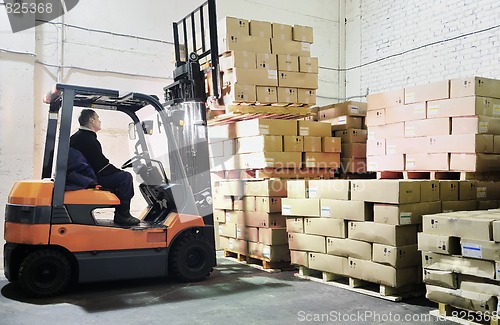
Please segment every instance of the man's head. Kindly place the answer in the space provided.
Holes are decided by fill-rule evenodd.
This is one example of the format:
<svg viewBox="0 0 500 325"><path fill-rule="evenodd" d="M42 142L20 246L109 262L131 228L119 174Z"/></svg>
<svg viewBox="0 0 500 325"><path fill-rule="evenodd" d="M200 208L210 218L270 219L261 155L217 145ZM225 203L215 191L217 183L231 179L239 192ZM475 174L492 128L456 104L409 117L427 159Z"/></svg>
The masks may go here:
<svg viewBox="0 0 500 325"><path fill-rule="evenodd" d="M78 119L80 126L84 126L88 128L89 128L95 132L98 132L101 128L101 122L98 115L94 110L90 109L83 109Z"/></svg>

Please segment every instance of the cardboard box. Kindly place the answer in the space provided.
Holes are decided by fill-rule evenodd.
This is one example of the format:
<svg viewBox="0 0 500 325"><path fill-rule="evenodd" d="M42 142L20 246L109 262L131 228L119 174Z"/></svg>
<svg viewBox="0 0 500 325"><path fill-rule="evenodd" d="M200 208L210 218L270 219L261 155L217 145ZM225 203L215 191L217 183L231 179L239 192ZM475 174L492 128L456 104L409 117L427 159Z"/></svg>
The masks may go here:
<svg viewBox="0 0 500 325"><path fill-rule="evenodd" d="M209 142L211 143L223 141L230 139L232 139L237 137L236 130L236 125L234 124L226 124L224 125L212 126L208 128L208 134Z"/></svg>
<svg viewBox="0 0 500 325"><path fill-rule="evenodd" d="M369 203L362 201L343 200L325 199L320 199L321 215L322 217L343 219L347 220L362 221L373 221L373 205Z"/></svg>
<svg viewBox="0 0 500 325"><path fill-rule="evenodd" d="M322 146L321 151L327 153L340 153L341 151L341 138L339 137L323 137L321 138Z"/></svg>
<svg viewBox="0 0 500 325"><path fill-rule="evenodd" d="M244 220L243 223L249 227L268 228L282 228L286 227L286 218L279 213L274 213L252 212L244 212L243 215Z"/></svg>
<svg viewBox="0 0 500 325"><path fill-rule="evenodd" d="M342 200L349 200L350 196L350 180L342 180L338 179L328 180L325 179L321 180L308 180L309 192L309 198L333 199Z"/></svg>
<svg viewBox="0 0 500 325"><path fill-rule="evenodd" d="M428 269L424 269L423 277L424 283L429 285L433 285L446 288L454 289L458 288L458 275L450 271L443 271Z"/></svg>
<svg viewBox="0 0 500 325"><path fill-rule="evenodd" d="M281 212L282 208L281 203L281 197L255 197L256 206L255 210L256 212L277 213Z"/></svg>
<svg viewBox="0 0 500 325"><path fill-rule="evenodd" d="M484 201L481 200L477 201L477 208L478 210L482 210L497 209L499 206L500 208L500 201L498 200L490 200Z"/></svg>
<svg viewBox="0 0 500 325"><path fill-rule="evenodd" d="M381 284L396 288L410 284L417 283L418 275L418 269L415 267L397 269L390 266L380 264L374 262L351 258L348 259L349 266L349 275L350 277Z"/></svg>
<svg viewBox="0 0 500 325"><path fill-rule="evenodd" d="M431 252L444 254L449 255L461 255L460 238L451 236L443 235L430 234L422 232L418 232L418 250L426 252Z"/></svg>
<svg viewBox="0 0 500 325"><path fill-rule="evenodd" d="M222 93L224 105L230 105L234 103L247 102L254 102L257 100L256 91L256 87L253 85L249 85L233 84L225 86L222 90Z"/></svg>
<svg viewBox="0 0 500 325"><path fill-rule="evenodd" d="M404 136L408 138L413 137L420 137L442 135L447 135L451 133L450 127L451 125L450 118L435 118L423 120L407 121L405 123L404 132Z"/></svg>
<svg viewBox="0 0 500 325"><path fill-rule="evenodd" d="M288 104L297 103L298 101L297 92L297 88L278 87L277 102L282 103Z"/></svg>
<svg viewBox="0 0 500 325"><path fill-rule="evenodd" d="M496 243L491 241L483 241L467 239L461 239L461 246L462 256L472 258L495 261L500 260L500 243Z"/></svg>
<svg viewBox="0 0 500 325"><path fill-rule="evenodd" d="M236 139L236 153L239 154L259 152L278 152L282 151L283 145L282 136L262 135L258 136L243 137Z"/></svg>
<svg viewBox="0 0 500 325"><path fill-rule="evenodd" d="M493 229L492 223L496 219L486 214L472 216L456 213L441 213L443 214L427 215L423 215L423 229L424 233L460 237L464 239L474 239L488 241L493 239L492 233ZM459 202L468 202L466 201L456 201Z"/></svg>
<svg viewBox="0 0 500 325"><path fill-rule="evenodd" d="M297 56L302 56L306 57L310 56L310 45L309 43L290 41L292 40L285 40L273 38L271 40L271 49L273 54L282 55L288 55L286 54Z"/></svg>
<svg viewBox="0 0 500 325"><path fill-rule="evenodd" d="M403 137L404 133L404 124L402 121L401 123L385 124L387 125L368 127L368 139L383 139Z"/></svg>
<svg viewBox="0 0 500 325"><path fill-rule="evenodd" d="M270 22L264 21L250 20L249 25L249 32L250 36L266 38L271 38L272 36L272 25Z"/></svg>
<svg viewBox="0 0 500 325"><path fill-rule="evenodd" d="M385 140L386 144L386 154L414 154L427 153L428 141L428 137L420 137L410 138L398 137L396 138L389 138Z"/></svg>
<svg viewBox="0 0 500 325"><path fill-rule="evenodd" d="M277 94L277 87L260 86L256 86L256 101L263 104L268 103L266 104L272 103L276 103L278 99Z"/></svg>
<svg viewBox="0 0 500 325"><path fill-rule="evenodd" d="M367 141L367 130L359 129L349 129L347 130L335 131L334 135L336 136L334 137L341 137L341 142L344 143L366 143Z"/></svg>
<svg viewBox="0 0 500 325"><path fill-rule="evenodd" d="M308 260L308 254L307 252L291 250L290 251L291 264L302 266L309 267Z"/></svg>
<svg viewBox="0 0 500 325"><path fill-rule="evenodd" d="M220 181L215 183L215 186L218 193L225 196L230 196L241 197L245 195L244 184L245 183L239 180L234 180L236 181Z"/></svg>
<svg viewBox="0 0 500 325"><path fill-rule="evenodd" d="M394 90L381 93L371 94L367 95L367 107L368 111L380 109L390 107L399 106L404 104L404 89L398 89Z"/></svg>
<svg viewBox="0 0 500 325"><path fill-rule="evenodd" d="M223 142L216 142L214 143L210 143L208 144L209 148L209 153L210 157L220 157L224 156L223 148L224 148Z"/></svg>
<svg viewBox="0 0 500 325"><path fill-rule="evenodd" d="M426 118L426 106L425 102L421 102L423 103L418 103L399 106L387 108L385 110L385 119L387 124L402 122L413 120L421 120Z"/></svg>
<svg viewBox="0 0 500 325"><path fill-rule="evenodd" d="M237 140L235 139L229 139L231 140L227 140L223 141L223 147L224 155L225 157L230 156L234 156L232 155L236 154L236 144Z"/></svg>
<svg viewBox="0 0 500 325"><path fill-rule="evenodd" d="M364 260L371 260L372 256L372 244L366 242L350 239L346 239L327 237L327 254L335 255L339 256L356 258Z"/></svg>
<svg viewBox="0 0 500 325"><path fill-rule="evenodd" d="M405 88L405 104L409 104L441 99L445 99L449 98L450 90L450 84L449 80L443 81L430 83L423 85L419 85Z"/></svg>
<svg viewBox="0 0 500 325"><path fill-rule="evenodd" d="M386 112L385 114L386 109L380 109L376 110L372 110L367 112L366 121L366 126L368 127L377 126L381 126L386 124Z"/></svg>
<svg viewBox="0 0 500 325"><path fill-rule="evenodd" d="M439 180L423 180L421 183L421 202L432 202L439 201L441 200L440 195L440 184Z"/></svg>
<svg viewBox="0 0 500 325"><path fill-rule="evenodd" d="M484 116L479 116L477 115L475 116L455 117L451 118L452 124L452 134L500 134L500 118Z"/></svg>
<svg viewBox="0 0 500 325"><path fill-rule="evenodd" d="M475 277L471 277L461 276L461 280L459 277L460 285L460 289L466 291L473 292L477 292L489 295L498 296L500 295L500 288L497 284L497 282L489 281L481 278Z"/></svg>
<svg viewBox="0 0 500 325"><path fill-rule="evenodd" d="M257 69L278 70L277 60L277 56L275 54L265 53L256 53L256 67Z"/></svg>
<svg viewBox="0 0 500 325"><path fill-rule="evenodd" d="M287 180L287 186L288 198L292 198L305 199L309 197L308 195L309 187L308 180L296 180L290 179L292 180Z"/></svg>
<svg viewBox="0 0 500 325"><path fill-rule="evenodd" d="M468 116L473 115L496 116L500 115L500 110L495 107L500 108L500 106L498 106L499 100L485 97L470 96L470 97L455 98L447 100L441 100L428 102L427 107L427 118L449 117Z"/></svg>
<svg viewBox="0 0 500 325"><path fill-rule="evenodd" d="M367 149L367 156L382 156L386 155L386 139L368 139L366 143Z"/></svg>
<svg viewBox="0 0 500 325"><path fill-rule="evenodd" d="M311 235L299 233L288 233L288 241L290 250L294 250L323 253L326 253L326 241L325 237L321 236Z"/></svg>
<svg viewBox="0 0 500 325"><path fill-rule="evenodd" d="M450 160L450 170L457 171L482 172L494 172L498 171L498 167L500 164L500 155L492 154L476 154L452 153Z"/></svg>
<svg viewBox="0 0 500 325"><path fill-rule="evenodd" d="M259 242L264 244L265 245L284 245L288 244L288 238L286 228L259 228L258 230L258 234Z"/></svg>
<svg viewBox="0 0 500 325"><path fill-rule="evenodd" d="M299 62L299 72L309 73L318 74L319 72L318 58L316 57L311 57L301 56L298 58Z"/></svg>
<svg viewBox="0 0 500 325"><path fill-rule="evenodd" d="M478 96L492 97L496 98L500 98L500 80L484 78L480 77L471 77L469 78L461 79L457 79L451 80L451 88L450 97L453 98L459 97Z"/></svg>
<svg viewBox="0 0 500 325"><path fill-rule="evenodd" d="M315 270L331 273L338 275L347 275L347 269L348 271L347 264L348 260L347 258L331 255L314 253L310 252L308 255L309 268Z"/></svg>
<svg viewBox="0 0 500 325"><path fill-rule="evenodd" d="M213 207L214 209L227 210L233 210L233 201L232 197L225 196L214 193L213 194Z"/></svg>
<svg viewBox="0 0 500 325"><path fill-rule="evenodd" d="M278 79L277 70L257 69L234 68L225 71L223 77L224 82L224 86L236 84L236 83L241 84L274 87L278 86Z"/></svg>
<svg viewBox="0 0 500 325"><path fill-rule="evenodd" d="M494 148L493 152L496 154L499 154L500 152L500 135L494 135Z"/></svg>
<svg viewBox="0 0 500 325"><path fill-rule="evenodd" d="M301 136L284 136L283 139L283 147L285 152L303 152L304 150L303 137Z"/></svg>
<svg viewBox="0 0 500 325"><path fill-rule="evenodd" d="M441 204L440 200L435 202L427 202L397 205L393 204L382 204L378 203L374 204L374 222L388 224L397 225L420 224L422 223L422 215L441 213Z"/></svg>
<svg viewBox="0 0 500 325"><path fill-rule="evenodd" d="M440 194L441 201L458 201L459 199L459 182L457 181L445 180L440 180L439 182Z"/></svg>
<svg viewBox="0 0 500 325"><path fill-rule="evenodd" d="M253 52L244 50L240 51L230 51L223 53L219 56L219 66L221 71L228 70L232 68L240 68L253 69L257 68L256 63L256 54Z"/></svg>
<svg viewBox="0 0 500 325"><path fill-rule="evenodd" d="M282 214L288 216L298 216L319 217L320 215L320 199L302 199L282 198Z"/></svg>
<svg viewBox="0 0 500 325"><path fill-rule="evenodd" d="M310 89L304 89L298 88L297 92L298 98L298 104L315 105L316 103L316 90Z"/></svg>
<svg viewBox="0 0 500 325"><path fill-rule="evenodd" d="M224 223L226 222L225 217L225 210L214 209L213 215L214 221L220 223Z"/></svg>
<svg viewBox="0 0 500 325"><path fill-rule="evenodd" d="M234 252L243 254L247 254L248 252L248 242L244 240L241 240L233 238L229 238L221 236L220 239L220 244L221 248Z"/></svg>
<svg viewBox="0 0 500 325"><path fill-rule="evenodd" d="M367 163L365 158L341 158L341 169L343 173L355 173L364 174L368 173L367 168Z"/></svg>
<svg viewBox="0 0 500 325"><path fill-rule="evenodd" d="M380 203L392 203L397 204L412 203L416 203L420 202L421 193L420 192L420 181L392 180L351 180L351 200L356 200Z"/></svg>
<svg viewBox="0 0 500 325"><path fill-rule="evenodd" d="M277 55L278 66L278 70L281 71L286 71L299 72L299 57L295 55L285 54L281 54Z"/></svg>
<svg viewBox="0 0 500 325"><path fill-rule="evenodd" d="M322 152L322 138L320 137L304 136L304 151L307 152Z"/></svg>
<svg viewBox="0 0 500 325"><path fill-rule="evenodd" d="M274 39L287 40L291 41L293 39L292 35L293 33L292 31L293 29L291 25L273 23L272 26L272 36Z"/></svg>
<svg viewBox="0 0 500 325"><path fill-rule="evenodd" d="M252 242L259 242L258 228L252 227L247 227L243 225L237 225L236 230L236 238Z"/></svg>
<svg viewBox="0 0 500 325"><path fill-rule="evenodd" d="M374 243L372 248L373 252L373 256L372 260L375 262L392 266L396 268L402 268L420 265L421 259L421 254L417 249L417 245L412 245L396 247L387 245L383 245Z"/></svg>
<svg viewBox="0 0 500 325"><path fill-rule="evenodd" d="M248 20L232 17L227 16L219 20L217 24L218 26L218 30L220 35L243 35L247 36L251 34L249 34L249 22Z"/></svg>
<svg viewBox="0 0 500 325"><path fill-rule="evenodd" d="M495 263L490 261L474 259L458 256L443 255L429 252L422 252L422 265L424 268L445 271L451 271L457 273L493 279L495 278Z"/></svg>
<svg viewBox="0 0 500 325"><path fill-rule="evenodd" d="M236 238L237 234L236 225L235 223L229 223L225 222L227 223L220 223L219 226L219 235L221 236L233 238Z"/></svg>
<svg viewBox="0 0 500 325"><path fill-rule="evenodd" d="M312 121L308 121L300 120L298 122L298 136L309 136L324 137L328 137L332 135L331 128L331 124L327 123Z"/></svg>
<svg viewBox="0 0 500 325"><path fill-rule="evenodd" d="M417 226L415 225L396 226L394 225L380 224L372 222L365 222L349 221L348 226L348 238L374 243L384 244L394 246L404 246L417 244Z"/></svg>
<svg viewBox="0 0 500 325"><path fill-rule="evenodd" d="M477 201L475 200L469 200L467 201L442 201L442 208L443 212L465 211L470 211L477 210Z"/></svg>
<svg viewBox="0 0 500 325"><path fill-rule="evenodd" d="M324 120L329 122L332 126L332 131L344 130L352 128L357 129L361 129L363 126L363 117L344 116L340 116L330 119L326 120Z"/></svg>
<svg viewBox="0 0 500 325"><path fill-rule="evenodd" d="M303 152L304 158L304 164L306 168L330 168L335 169L340 167L340 152L323 152L319 153L315 152Z"/></svg>
<svg viewBox="0 0 500 325"><path fill-rule="evenodd" d="M497 298L491 295L461 290L457 290L430 285L426 285L426 298L432 301L466 310L473 310L470 315L477 313L489 313L496 310L497 302Z"/></svg>
<svg viewBox="0 0 500 325"><path fill-rule="evenodd" d="M304 233L304 218L302 217L288 217L286 220L286 228L288 233Z"/></svg>
<svg viewBox="0 0 500 325"><path fill-rule="evenodd" d="M477 181L460 181L459 184L459 199L460 201L473 200L477 199Z"/></svg>
<svg viewBox="0 0 500 325"><path fill-rule="evenodd" d="M297 121L295 120L264 119L254 119L250 120L236 122L236 133L237 137L243 137L261 135L297 135Z"/></svg>
<svg viewBox="0 0 500 325"><path fill-rule="evenodd" d="M243 51L251 49L253 51L259 53L271 53L271 43L269 39L257 37L240 35L230 35L232 34L223 35L221 34L219 38L219 52L232 51Z"/></svg>
<svg viewBox="0 0 500 325"><path fill-rule="evenodd" d="M302 160L301 153L295 152L258 152L256 153L252 153L242 154L238 156L239 160L239 165L237 169L257 169L269 167L274 168L299 168L302 164Z"/></svg>
<svg viewBox="0 0 500 325"><path fill-rule="evenodd" d="M265 180L249 181L245 182L245 190L244 188L245 195L250 196L278 197L287 197L287 180L270 179L272 180Z"/></svg>
<svg viewBox="0 0 500 325"><path fill-rule="evenodd" d="M407 153L406 156L405 166L405 170L424 171L430 171L428 170L437 171L446 171L450 170L449 153L428 153L430 154L422 153Z"/></svg>
<svg viewBox="0 0 500 325"><path fill-rule="evenodd" d="M293 40L296 41L302 42L313 43L313 28L308 26L294 25L292 30Z"/></svg>
<svg viewBox="0 0 500 325"><path fill-rule="evenodd" d="M405 160L404 154L393 154L391 155L380 155L374 156L376 155L367 156L367 171L401 171L405 170Z"/></svg>
<svg viewBox="0 0 500 325"><path fill-rule="evenodd" d="M278 74L278 85L281 87L291 87L309 89L318 89L318 75L311 73L296 72L284 71L279 71Z"/></svg>
<svg viewBox="0 0 500 325"><path fill-rule="evenodd" d="M352 143L348 144L343 144L341 145L341 149L342 157L349 158L366 158L367 154L367 144L361 143Z"/></svg>
<svg viewBox="0 0 500 325"><path fill-rule="evenodd" d="M334 104L327 106L324 108L319 110L318 115L319 119L329 119L341 116L355 116L362 117L367 116L367 107L366 103L350 101Z"/></svg>
<svg viewBox="0 0 500 325"><path fill-rule="evenodd" d="M256 211L256 201L254 196L244 196L243 198L239 199L235 197L233 204L233 209L236 210L248 212L252 212Z"/></svg>
<svg viewBox="0 0 500 325"><path fill-rule="evenodd" d="M260 259L262 258L268 261L274 262L283 261L290 261L290 254L289 250L288 245L277 245L273 246L262 244L264 243L249 242L248 247L249 255L252 257L256 257Z"/></svg>
<svg viewBox="0 0 500 325"><path fill-rule="evenodd" d="M485 134L456 134L454 135L445 135L428 137L428 144L427 149L429 153L493 153L493 135Z"/></svg>
<svg viewBox="0 0 500 325"><path fill-rule="evenodd" d="M326 236L333 237L342 238L346 238L347 236L346 222L340 219L324 218L304 218L304 233L314 235Z"/></svg>

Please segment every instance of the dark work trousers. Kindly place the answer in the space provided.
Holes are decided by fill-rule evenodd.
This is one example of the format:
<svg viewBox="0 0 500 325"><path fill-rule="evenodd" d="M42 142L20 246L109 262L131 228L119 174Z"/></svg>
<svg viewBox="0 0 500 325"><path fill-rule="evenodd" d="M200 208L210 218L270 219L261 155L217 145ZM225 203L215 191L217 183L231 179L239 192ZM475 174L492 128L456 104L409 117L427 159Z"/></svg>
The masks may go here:
<svg viewBox="0 0 500 325"><path fill-rule="evenodd" d="M105 189L109 190L115 194L120 199L121 205L130 205L130 200L134 195L133 182L133 178L131 174L125 171L120 170L116 172L109 175L98 176L98 180L99 184Z"/></svg>

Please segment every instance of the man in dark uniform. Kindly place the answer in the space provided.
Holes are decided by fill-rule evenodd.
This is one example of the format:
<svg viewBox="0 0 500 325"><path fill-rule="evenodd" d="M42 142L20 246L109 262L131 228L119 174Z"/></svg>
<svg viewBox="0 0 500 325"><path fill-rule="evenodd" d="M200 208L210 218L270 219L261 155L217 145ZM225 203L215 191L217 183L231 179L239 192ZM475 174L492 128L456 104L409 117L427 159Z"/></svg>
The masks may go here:
<svg viewBox="0 0 500 325"><path fill-rule="evenodd" d="M130 214L130 201L134 194L132 174L119 169L112 165L102 152L102 147L97 138L97 133L101 128L101 122L96 112L90 109L83 109L78 119L80 126L79 130L70 137L70 146L80 151L85 157L97 176L98 181L101 186L112 191L120 200L121 204L115 208L114 222L121 225L130 226L138 224L141 221Z"/></svg>

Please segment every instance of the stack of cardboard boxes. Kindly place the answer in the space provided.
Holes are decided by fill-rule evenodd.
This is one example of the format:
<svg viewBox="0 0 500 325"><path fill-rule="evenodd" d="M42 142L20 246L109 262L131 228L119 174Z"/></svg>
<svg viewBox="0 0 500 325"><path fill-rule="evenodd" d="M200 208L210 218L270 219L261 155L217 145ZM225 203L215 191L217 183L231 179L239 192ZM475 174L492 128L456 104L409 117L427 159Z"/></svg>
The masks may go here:
<svg viewBox="0 0 500 325"><path fill-rule="evenodd" d="M500 296L500 287L498 283L500 276L499 268L500 254L500 210L492 210L488 211L478 211L445 213L433 215L427 215L423 217L423 232L419 233L418 247L422 254L422 263L424 270L424 280L427 292L426 297L432 301L475 312L481 312L483 316L488 314L492 316L497 310L498 297Z"/></svg>
<svg viewBox="0 0 500 325"><path fill-rule="evenodd" d="M220 65L223 86L222 99L226 108L230 109L231 105L242 103L249 103L289 105L314 105L316 101L316 90L318 86L318 59L310 56L310 46L313 41L313 31L311 27L295 25L294 26L254 20L249 21L244 19L227 17L219 22L219 48L221 52Z"/></svg>
<svg viewBox="0 0 500 325"><path fill-rule="evenodd" d="M368 127L367 160L369 171L454 171L484 172L500 171L500 80L475 77L465 79L437 82L367 96L368 108L366 123Z"/></svg>

